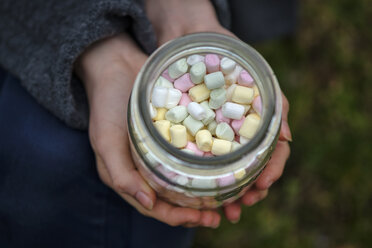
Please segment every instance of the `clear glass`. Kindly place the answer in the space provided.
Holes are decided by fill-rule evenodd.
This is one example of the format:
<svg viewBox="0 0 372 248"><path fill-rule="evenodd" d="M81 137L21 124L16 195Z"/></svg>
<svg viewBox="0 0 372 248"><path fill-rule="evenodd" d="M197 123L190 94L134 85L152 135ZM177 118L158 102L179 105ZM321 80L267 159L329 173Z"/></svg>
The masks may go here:
<svg viewBox="0 0 372 248"><path fill-rule="evenodd" d="M128 126L132 155L138 169L147 182L155 189L160 197L172 203L193 208L216 208L225 203L234 201L246 192L264 168L271 155L278 138L281 122L282 103L280 87L272 70L268 64L258 52L240 40L224 35L213 33L197 33L173 40L165 44L153 53L142 68L137 77L133 88L128 109ZM254 137L246 144L237 150L225 155L213 157L203 157L187 154L174 147L162 138L153 125L148 108L149 106L151 92L156 80L169 65L181 58L194 54L205 54L212 53L231 58L239 64L252 75L260 92L262 104L261 124Z"/></svg>

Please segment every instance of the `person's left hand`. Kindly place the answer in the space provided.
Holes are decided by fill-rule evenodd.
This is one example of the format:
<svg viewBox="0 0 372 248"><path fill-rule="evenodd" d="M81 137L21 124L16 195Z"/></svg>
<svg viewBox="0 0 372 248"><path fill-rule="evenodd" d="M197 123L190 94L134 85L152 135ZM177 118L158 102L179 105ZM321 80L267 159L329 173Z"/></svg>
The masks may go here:
<svg viewBox="0 0 372 248"><path fill-rule="evenodd" d="M148 17L152 23L157 35L159 46L172 39L188 34L199 32L215 32L236 37L235 35L220 25L218 21L213 7L209 0L190 0L186 1L182 0L146 0L146 9ZM280 178L283 172L285 165L290 153L290 148L288 142L292 140L290 131L287 120L289 105L287 98L282 94L283 101L282 124L279 139L271 158L266 167L253 186L238 200L228 205L224 206L224 212L227 219L234 223L239 221L241 213L241 204L251 206L263 199L267 196L269 187Z"/></svg>

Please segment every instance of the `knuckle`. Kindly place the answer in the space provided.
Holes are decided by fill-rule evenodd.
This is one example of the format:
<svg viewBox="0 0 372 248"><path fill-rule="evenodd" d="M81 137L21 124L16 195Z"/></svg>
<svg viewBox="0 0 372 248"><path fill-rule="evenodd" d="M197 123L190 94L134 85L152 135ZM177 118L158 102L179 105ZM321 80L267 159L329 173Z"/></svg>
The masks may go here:
<svg viewBox="0 0 372 248"><path fill-rule="evenodd" d="M114 189L120 192L126 192L128 188L128 186L129 186L127 181L125 180L120 179L116 178L113 178L112 180L112 184Z"/></svg>

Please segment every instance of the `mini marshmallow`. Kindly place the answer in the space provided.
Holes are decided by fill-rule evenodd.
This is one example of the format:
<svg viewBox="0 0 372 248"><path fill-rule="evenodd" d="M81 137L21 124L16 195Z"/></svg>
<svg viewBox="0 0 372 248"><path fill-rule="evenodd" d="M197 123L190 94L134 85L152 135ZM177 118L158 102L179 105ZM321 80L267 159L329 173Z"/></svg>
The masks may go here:
<svg viewBox="0 0 372 248"><path fill-rule="evenodd" d="M239 138L239 143L243 145L247 144L250 140L251 139L248 139L242 136L238 136Z"/></svg>
<svg viewBox="0 0 372 248"><path fill-rule="evenodd" d="M183 122L183 124L187 129L190 133L191 135L195 136L196 134L200 129L204 127L203 123L201 121L197 120L195 120L190 114Z"/></svg>
<svg viewBox="0 0 372 248"><path fill-rule="evenodd" d="M202 121L204 125L208 125L210 122L214 121L215 116L215 112L211 109L210 109L208 101L205 101L199 104L204 108L204 109L206 113L206 116Z"/></svg>
<svg viewBox="0 0 372 248"><path fill-rule="evenodd" d="M222 72L218 71L209 74L204 77L204 82L208 89L216 89L221 87L225 85L225 80L223 75Z"/></svg>
<svg viewBox="0 0 372 248"><path fill-rule="evenodd" d="M190 131L187 131L187 140L191 142L194 142L195 141L195 137L188 132Z"/></svg>
<svg viewBox="0 0 372 248"><path fill-rule="evenodd" d="M190 88L194 86L190 78L190 74L189 73L185 73L185 74L174 81L174 88L178 89L182 92L187 92Z"/></svg>
<svg viewBox="0 0 372 248"><path fill-rule="evenodd" d="M189 96L192 100L192 101L196 102L200 102L204 101L208 99L210 94L210 90L207 88L205 84L200 84L193 87L189 90Z"/></svg>
<svg viewBox="0 0 372 248"><path fill-rule="evenodd" d="M191 155L196 155L195 152L189 149L183 148L185 149L181 149L181 151L185 152Z"/></svg>
<svg viewBox="0 0 372 248"><path fill-rule="evenodd" d="M212 151L211 149L212 154L217 155L223 155L229 153L231 150L232 142L225 140L219 139L215 138L212 145Z"/></svg>
<svg viewBox="0 0 372 248"><path fill-rule="evenodd" d="M171 78L174 79L178 78L187 72L188 68L188 65L185 58L183 58L179 60L170 65L168 69L168 73Z"/></svg>
<svg viewBox="0 0 372 248"><path fill-rule="evenodd" d="M256 96L260 95L259 90L257 86L258 85L254 85L253 89L254 91L254 97L258 97Z"/></svg>
<svg viewBox="0 0 372 248"><path fill-rule="evenodd" d="M217 185L216 186L216 181L212 179L208 179L194 178L191 182L192 187L204 189L215 189ZM213 193L207 192L199 192L199 194L201 194L205 196L207 196Z"/></svg>
<svg viewBox="0 0 372 248"><path fill-rule="evenodd" d="M213 142L211 133L207 130L201 130L197 132L195 137L196 141L196 143L199 149L205 152L207 152L211 151Z"/></svg>
<svg viewBox="0 0 372 248"><path fill-rule="evenodd" d="M244 104L251 104L253 100L254 96L254 90L251 88L243 86L238 85L235 89L232 96L232 101L237 103Z"/></svg>
<svg viewBox="0 0 372 248"><path fill-rule="evenodd" d="M156 121L154 124L155 127L161 135L165 140L169 141L171 140L170 135L170 131L169 133L170 127L170 121L166 120L158 120L160 121Z"/></svg>
<svg viewBox="0 0 372 248"><path fill-rule="evenodd" d="M168 80L165 78L161 76L160 76L157 81L156 80L155 86L159 87L170 88L174 88L173 84Z"/></svg>
<svg viewBox="0 0 372 248"><path fill-rule="evenodd" d="M233 141L232 144L232 151L235 151L239 149L239 148L243 145L235 141Z"/></svg>
<svg viewBox="0 0 372 248"><path fill-rule="evenodd" d="M244 104L240 104L244 107L244 114L242 115L246 116L246 115L251 108L251 105Z"/></svg>
<svg viewBox="0 0 372 248"><path fill-rule="evenodd" d="M192 55L187 58L187 64L190 66L192 66L200 62L204 62L204 56L196 54Z"/></svg>
<svg viewBox="0 0 372 248"><path fill-rule="evenodd" d="M226 90L223 88L219 88L211 91L210 96L209 103L209 107L212 109L217 109L221 107L226 101Z"/></svg>
<svg viewBox="0 0 372 248"><path fill-rule="evenodd" d="M156 118L157 114L157 111L155 107L154 109L154 107L150 102L149 105L149 109L150 115L152 119Z"/></svg>
<svg viewBox="0 0 372 248"><path fill-rule="evenodd" d="M222 108L220 108L216 110L216 122L219 123L223 122L230 123L231 120L223 115L222 110Z"/></svg>
<svg viewBox="0 0 372 248"><path fill-rule="evenodd" d="M199 120L203 120L206 116L206 112L204 108L198 103L196 102L192 102L188 104L187 109L188 112L194 119Z"/></svg>
<svg viewBox="0 0 372 248"><path fill-rule="evenodd" d="M208 124L207 128L210 132L212 135L216 135L216 128L218 124L217 122L213 120L212 122Z"/></svg>
<svg viewBox="0 0 372 248"><path fill-rule="evenodd" d="M165 108L158 108L156 109L157 113L156 117L153 119L156 121L163 120L165 119L165 115L168 110Z"/></svg>
<svg viewBox="0 0 372 248"><path fill-rule="evenodd" d="M191 80L194 84L198 84L204 81L204 77L206 74L206 67L204 63L202 62L198 62L191 67L190 72L190 76Z"/></svg>
<svg viewBox="0 0 372 248"><path fill-rule="evenodd" d="M188 115L187 108L184 106L177 106L167 111L166 115L165 113L165 118L170 121L174 123L179 123L183 121Z"/></svg>
<svg viewBox="0 0 372 248"><path fill-rule="evenodd" d="M252 103L252 107L255 111L257 114L261 116L262 112L262 103L261 98L260 96L256 96L253 101Z"/></svg>
<svg viewBox="0 0 372 248"><path fill-rule="evenodd" d="M246 174L246 173L245 169L241 169L241 170L234 172L234 176L236 180L239 180L243 178Z"/></svg>
<svg viewBox="0 0 372 248"><path fill-rule="evenodd" d="M245 120L239 131L240 136L244 136L245 138L250 139L253 137L256 132L258 128L260 123L260 119L259 115L255 114L249 114L245 119Z"/></svg>
<svg viewBox="0 0 372 248"><path fill-rule="evenodd" d="M165 106L165 108L170 109L178 105L179 102L182 96L182 92L180 90L172 88L169 88L168 90L168 94Z"/></svg>
<svg viewBox="0 0 372 248"><path fill-rule="evenodd" d="M176 176L172 179L176 184L184 186L188 184L189 183L189 179L185 176L182 175L178 175Z"/></svg>
<svg viewBox="0 0 372 248"><path fill-rule="evenodd" d="M175 125L171 127L170 126L170 130L171 144L178 148L182 148L186 146L187 144L187 138L186 127L182 125Z"/></svg>
<svg viewBox="0 0 372 248"><path fill-rule="evenodd" d="M222 105L222 112L223 116L227 118L236 120L240 120L243 116L245 109L242 105L230 102L226 102L226 103Z"/></svg>
<svg viewBox="0 0 372 248"><path fill-rule="evenodd" d="M241 66L237 65L236 66L234 70L234 71L227 75L226 76L225 78L226 84L231 85L236 83L239 76L242 70L243 70Z"/></svg>
<svg viewBox="0 0 372 248"><path fill-rule="evenodd" d="M204 154L204 152L200 150L196 144L192 142L188 142L185 148L190 150L194 152L195 154L195 155L199 156L203 156Z"/></svg>
<svg viewBox="0 0 372 248"><path fill-rule="evenodd" d="M223 59L222 57L220 64L221 70L225 75L228 74L232 73L234 70L236 66L236 62L229 58L225 57Z"/></svg>
<svg viewBox="0 0 372 248"><path fill-rule="evenodd" d="M250 74L245 70L242 70L239 76L237 82L238 80L238 84L243 86L250 87L254 86L254 80Z"/></svg>
<svg viewBox="0 0 372 248"><path fill-rule="evenodd" d="M231 122L231 126L236 134L238 135L239 133L239 131L243 123L244 123L245 118L244 116L239 120L234 120Z"/></svg>
<svg viewBox="0 0 372 248"><path fill-rule="evenodd" d="M221 177L217 179L217 183L219 187L223 187L231 185L235 183L235 178L233 174L229 174L229 175L222 177Z"/></svg>
<svg viewBox="0 0 372 248"><path fill-rule="evenodd" d="M168 88L163 87L159 87L155 86L153 89L152 94L151 101L154 107L165 107L166 103L167 103L168 89Z"/></svg>
<svg viewBox="0 0 372 248"><path fill-rule="evenodd" d="M211 73L219 71L220 60L218 56L215 54L207 54L205 57L205 63L207 70L208 73Z"/></svg>
<svg viewBox="0 0 372 248"><path fill-rule="evenodd" d="M161 76L168 80L168 81L172 82L175 80L173 79L169 76L168 69L167 69L165 70L164 70Z"/></svg>
<svg viewBox="0 0 372 248"><path fill-rule="evenodd" d="M234 139L234 132L230 125L224 122L220 123L219 123L216 128L216 136L221 139L231 141L235 140Z"/></svg>
<svg viewBox="0 0 372 248"><path fill-rule="evenodd" d="M192 103L192 101L187 93L182 93L182 94L179 104L180 105L187 107L187 106L191 101Z"/></svg>

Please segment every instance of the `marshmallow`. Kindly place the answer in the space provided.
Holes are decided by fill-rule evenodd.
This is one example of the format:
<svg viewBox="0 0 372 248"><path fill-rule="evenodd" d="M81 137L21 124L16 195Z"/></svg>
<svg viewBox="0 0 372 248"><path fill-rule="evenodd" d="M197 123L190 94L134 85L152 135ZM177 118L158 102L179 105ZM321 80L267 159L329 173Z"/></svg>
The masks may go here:
<svg viewBox="0 0 372 248"><path fill-rule="evenodd" d="M191 142L194 142L195 141L195 137L188 132L190 131L187 131L187 140Z"/></svg>
<svg viewBox="0 0 372 248"><path fill-rule="evenodd" d="M167 103L168 89L168 88L163 87L159 87L155 86L153 89L152 94L151 101L154 107L165 107L166 103Z"/></svg>
<svg viewBox="0 0 372 248"><path fill-rule="evenodd" d="M200 62L204 62L204 56L196 54L192 55L187 58L187 64L190 66L192 66Z"/></svg>
<svg viewBox="0 0 372 248"><path fill-rule="evenodd" d="M192 101L187 93L182 93L182 94L179 104L180 105L187 107L187 106L191 101L192 103Z"/></svg>
<svg viewBox="0 0 372 248"><path fill-rule="evenodd" d="M246 174L245 169L241 169L241 170L234 172L234 176L236 180L241 180Z"/></svg>
<svg viewBox="0 0 372 248"><path fill-rule="evenodd" d="M171 140L170 135L170 131L169 133L170 127L170 121L166 120L158 120L160 121L156 121L154 124L155 127L161 135L165 140L169 141Z"/></svg>
<svg viewBox="0 0 372 248"><path fill-rule="evenodd" d="M168 90L168 94L165 106L165 108L170 109L178 105L179 102L182 96L182 92L180 90L172 88L169 88Z"/></svg>
<svg viewBox="0 0 372 248"><path fill-rule="evenodd" d="M170 128L171 144L178 148L182 148L186 146L187 144L187 138L186 127L185 127L182 125L175 125L171 127Z"/></svg>
<svg viewBox="0 0 372 248"><path fill-rule="evenodd" d="M248 139L242 136L238 136L239 138L239 143L243 145L247 144L248 142L249 144L250 139Z"/></svg>
<svg viewBox="0 0 372 248"><path fill-rule="evenodd" d="M208 179L194 178L191 183L192 187L204 189L215 189L217 185L216 186L216 181L212 179ZM206 196L213 193L207 192L199 192L199 194L202 194Z"/></svg>
<svg viewBox="0 0 372 248"><path fill-rule="evenodd" d="M236 64L236 62L229 58L225 57L223 59L222 57L220 64L221 70L225 75L228 74L232 73L234 71Z"/></svg>
<svg viewBox="0 0 372 248"><path fill-rule="evenodd" d="M187 110L185 106L177 106L167 111L166 115L165 113L165 118L171 122L175 123L179 123L183 121L188 115L188 114Z"/></svg>
<svg viewBox="0 0 372 248"><path fill-rule="evenodd" d="M235 140L234 139L234 132L230 125L224 122L220 123L219 123L216 128L216 136L221 139L231 141Z"/></svg>
<svg viewBox="0 0 372 248"><path fill-rule="evenodd" d="M235 141L233 141L232 144L232 151L235 151L239 149L239 148L243 145Z"/></svg>
<svg viewBox="0 0 372 248"><path fill-rule="evenodd" d="M208 74L209 73L217 72L219 69L220 60L218 56L215 54L207 54L205 57L205 62Z"/></svg>
<svg viewBox="0 0 372 248"><path fill-rule="evenodd" d="M189 73L185 73L185 74L174 81L174 88L178 89L182 92L187 92L190 88L194 86L190 78L190 74Z"/></svg>
<svg viewBox="0 0 372 248"><path fill-rule="evenodd" d="M185 58L183 58L179 60L170 65L168 69L168 73L171 78L174 79L178 78L187 72L188 68L188 65Z"/></svg>
<svg viewBox="0 0 372 248"><path fill-rule="evenodd" d="M256 96L260 95L259 90L257 86L258 85L254 85L253 89L254 91L254 97L258 97Z"/></svg>
<svg viewBox="0 0 372 248"><path fill-rule="evenodd" d="M157 111L151 103L149 103L149 109L150 115L152 119L156 118L157 114Z"/></svg>
<svg viewBox="0 0 372 248"><path fill-rule="evenodd" d="M235 84L233 84L227 88L226 96L226 100L229 101L231 101L232 97L232 96L237 85Z"/></svg>
<svg viewBox="0 0 372 248"><path fill-rule="evenodd" d="M242 70L238 78L238 84L243 86L250 87L254 86L254 80L251 76L246 70Z"/></svg>
<svg viewBox="0 0 372 248"><path fill-rule="evenodd" d="M155 118L152 118L156 121L161 120L163 120L165 119L165 115L168 110L165 108L158 108L156 109L157 113L157 114Z"/></svg>
<svg viewBox="0 0 372 248"><path fill-rule="evenodd" d="M229 174L229 175L222 177L221 177L217 179L217 183L219 187L223 187L231 185L235 183L235 178L233 174Z"/></svg>
<svg viewBox="0 0 372 248"><path fill-rule="evenodd" d="M222 105L222 112L223 116L227 118L236 120L240 120L243 116L245 109L242 105L230 102L226 102L226 103Z"/></svg>
<svg viewBox="0 0 372 248"><path fill-rule="evenodd" d="M237 65L236 66L234 70L234 71L227 75L225 77L226 84L231 85L236 83L239 76L242 70L243 70L241 66Z"/></svg>
<svg viewBox="0 0 372 248"><path fill-rule="evenodd" d="M197 132L195 138L196 139L196 143L199 149L205 152L207 152L211 151L212 145L213 142L211 133L207 130L201 130Z"/></svg>
<svg viewBox="0 0 372 248"><path fill-rule="evenodd" d="M251 105L241 104L244 108L244 114L242 115L246 116L246 115L251 108Z"/></svg>
<svg viewBox="0 0 372 248"><path fill-rule="evenodd" d="M178 175L173 178L172 179L176 184L184 186L188 184L189 183L189 179L185 176L182 175Z"/></svg>
<svg viewBox="0 0 372 248"><path fill-rule="evenodd" d="M231 126L236 134L239 135L239 131L243 123L244 123L245 118L244 116L239 120L234 120L231 122Z"/></svg>
<svg viewBox="0 0 372 248"><path fill-rule="evenodd" d="M219 123L223 122L230 123L231 120L223 115L222 110L222 108L220 108L216 110L216 122Z"/></svg>
<svg viewBox="0 0 372 248"><path fill-rule="evenodd" d="M200 84L193 87L189 90L189 95L192 100L192 101L196 102L200 102L204 101L208 99L210 94L210 90L207 88L205 84Z"/></svg>
<svg viewBox="0 0 372 248"><path fill-rule="evenodd" d="M251 88L238 85L235 89L232 96L232 101L237 103L244 104L251 104L253 100L254 96L254 90Z"/></svg>
<svg viewBox="0 0 372 248"><path fill-rule="evenodd" d="M195 136L196 134L200 129L204 127L203 123L201 121L197 120L195 120L190 114L183 122L183 124L187 129L190 133L191 135Z"/></svg>
<svg viewBox="0 0 372 248"><path fill-rule="evenodd" d="M209 107L212 109L217 109L221 107L225 102L226 100L226 90L223 88L219 88L211 91L210 96L209 103Z"/></svg>
<svg viewBox="0 0 372 248"><path fill-rule="evenodd" d="M255 111L257 114L261 116L262 112L262 103L261 98L260 96L256 96L253 101L252 103L252 107Z"/></svg>
<svg viewBox="0 0 372 248"><path fill-rule="evenodd" d="M168 81L172 82L175 80L173 79L169 76L168 69L167 69L165 70L164 70L161 76L168 80Z"/></svg>
<svg viewBox="0 0 372 248"><path fill-rule="evenodd" d="M206 116L206 112L204 108L198 103L196 102L192 102L188 104L187 109L188 112L194 119L199 120L203 120Z"/></svg>
<svg viewBox="0 0 372 248"><path fill-rule="evenodd" d="M190 76L191 80L194 84L198 84L204 81L204 77L206 74L206 67L204 63L202 62L198 62L191 67L190 72Z"/></svg>
<svg viewBox="0 0 372 248"><path fill-rule="evenodd" d="M244 136L245 138L250 139L253 137L256 132L258 128L260 123L260 119L259 115L255 114L249 114L245 119L245 120L239 131L240 136Z"/></svg>
<svg viewBox="0 0 372 248"><path fill-rule="evenodd" d="M168 80L165 78L161 76L160 76L157 81L156 80L155 86L159 87L170 88L174 88L173 84Z"/></svg>
<svg viewBox="0 0 372 248"><path fill-rule="evenodd" d="M191 155L196 155L195 152L189 149L184 148L180 150L184 152L185 152Z"/></svg>
<svg viewBox="0 0 372 248"><path fill-rule="evenodd" d="M205 101L199 104L204 108L204 109L206 113L206 115L204 119L202 121L204 125L208 125L210 122L214 121L215 116L215 112L211 109L210 109L208 101Z"/></svg>
<svg viewBox="0 0 372 248"><path fill-rule="evenodd" d="M204 154L204 152L198 148L198 147L195 143L191 142L188 142L185 148L190 150L194 152L195 154L195 155L199 156L203 156Z"/></svg>
<svg viewBox="0 0 372 248"><path fill-rule="evenodd" d="M223 155L229 153L231 150L232 142L225 140L215 138L213 142L211 151L213 155Z"/></svg>
<svg viewBox="0 0 372 248"><path fill-rule="evenodd" d="M208 124L207 128L210 132L212 135L216 135L216 129L217 125L218 125L216 121L212 121L212 122Z"/></svg>
<svg viewBox="0 0 372 248"><path fill-rule="evenodd" d="M208 89L216 89L221 87L225 85L225 80L223 75L222 72L218 71L209 74L204 77L204 82Z"/></svg>

